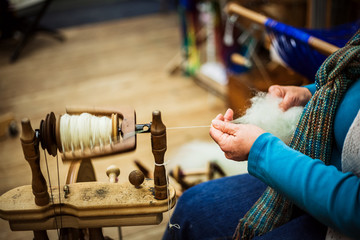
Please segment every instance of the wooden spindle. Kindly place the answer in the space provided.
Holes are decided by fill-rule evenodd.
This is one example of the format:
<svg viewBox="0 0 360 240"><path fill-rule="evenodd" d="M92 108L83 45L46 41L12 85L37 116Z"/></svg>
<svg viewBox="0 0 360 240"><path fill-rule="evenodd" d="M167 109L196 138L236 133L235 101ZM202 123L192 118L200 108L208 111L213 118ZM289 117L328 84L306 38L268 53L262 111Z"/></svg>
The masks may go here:
<svg viewBox="0 0 360 240"><path fill-rule="evenodd" d="M35 197L35 204L39 206L44 206L48 204L50 199L47 189L47 185L43 175L40 168L40 160L39 147L39 143L36 137L35 132L32 128L31 124L29 119L23 119L21 123L22 127L22 133L20 138L25 158L28 162L31 168L32 174L32 187L33 193Z"/></svg>
<svg viewBox="0 0 360 240"><path fill-rule="evenodd" d="M152 150L155 160L156 166L155 164L154 176L155 194L155 198L159 200L166 199L167 197L167 187L166 174L164 165L164 156L167 148L166 137L166 128L162 121L161 116L161 111L154 111L152 114L151 137Z"/></svg>

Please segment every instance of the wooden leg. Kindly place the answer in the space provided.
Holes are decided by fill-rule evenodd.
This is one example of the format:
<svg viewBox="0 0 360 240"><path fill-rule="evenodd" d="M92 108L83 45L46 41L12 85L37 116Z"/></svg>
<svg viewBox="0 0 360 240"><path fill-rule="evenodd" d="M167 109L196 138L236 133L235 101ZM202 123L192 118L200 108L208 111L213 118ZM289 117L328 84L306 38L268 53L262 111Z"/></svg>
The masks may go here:
<svg viewBox="0 0 360 240"><path fill-rule="evenodd" d="M60 240L83 240L85 239L83 234L82 234L81 230L78 229L64 228L60 230Z"/></svg>
<svg viewBox="0 0 360 240"><path fill-rule="evenodd" d="M89 239L92 240L103 240L105 239L103 235L102 230L101 228L89 228Z"/></svg>
<svg viewBox="0 0 360 240"><path fill-rule="evenodd" d="M38 231L33 231L34 233L34 239L37 240L49 240L49 238L48 238L46 230L40 230Z"/></svg>

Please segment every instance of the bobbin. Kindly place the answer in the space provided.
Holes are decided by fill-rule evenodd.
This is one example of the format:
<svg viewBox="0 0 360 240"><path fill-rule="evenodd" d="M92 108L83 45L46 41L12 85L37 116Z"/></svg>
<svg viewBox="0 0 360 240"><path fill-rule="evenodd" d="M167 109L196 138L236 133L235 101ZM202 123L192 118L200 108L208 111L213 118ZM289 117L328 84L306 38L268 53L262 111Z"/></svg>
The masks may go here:
<svg viewBox="0 0 360 240"><path fill-rule="evenodd" d="M47 151L50 155L55 156L57 153L57 149L59 149L63 160L72 160L98 157L113 154L135 150L136 146L136 134L133 134L136 128L136 117L135 112L132 108L124 107L115 109L109 108L100 108L68 107L65 113L72 115L79 115L83 113L88 113L97 116L108 116L112 121L112 139L116 140L109 144L102 146L95 146L91 149L76 149L73 151L63 151L60 135L60 122L61 114L57 119L54 113L49 113L44 120L40 122L40 129L36 131L39 135L39 140L43 149ZM124 135L128 136L124 139L120 139Z"/></svg>
<svg viewBox="0 0 360 240"><path fill-rule="evenodd" d="M57 154L57 149L59 149L63 160L70 160L87 159L134 150L136 147L136 133L147 132L151 132L151 141L152 151L155 161L154 178L155 198L160 200L168 198L168 186L164 162L164 155L167 149L166 132L166 127L162 121L161 112L156 110L152 114L152 122L148 124L136 124L136 117L135 112L132 108L124 107L119 109L87 108L72 107L66 109L66 113L73 115L79 115L83 113L88 113L97 116L107 116L112 119L112 129L116 136L121 132L126 137L121 141L114 142L102 147L96 146L92 149L77 149L73 151L62 152L60 133L60 117L56 119L54 113L47 114L46 119L41 121L40 130L36 130L43 149L48 151L48 153L54 156ZM119 123L121 118L121 125Z"/></svg>

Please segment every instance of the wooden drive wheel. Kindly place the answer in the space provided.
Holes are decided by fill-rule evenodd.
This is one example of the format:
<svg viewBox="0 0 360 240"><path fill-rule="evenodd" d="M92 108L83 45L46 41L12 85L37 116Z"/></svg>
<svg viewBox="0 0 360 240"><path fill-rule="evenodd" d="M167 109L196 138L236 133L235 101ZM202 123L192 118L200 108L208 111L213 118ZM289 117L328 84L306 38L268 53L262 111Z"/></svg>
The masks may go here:
<svg viewBox="0 0 360 240"><path fill-rule="evenodd" d="M91 159L84 159L80 160L71 162L66 179L66 184L81 182L91 182L96 181L96 177L95 170L92 164ZM81 239L100 240L107 239L103 235L102 228L87 228L83 229L69 228L62 228L60 231L60 240L68 240L75 239L73 240Z"/></svg>

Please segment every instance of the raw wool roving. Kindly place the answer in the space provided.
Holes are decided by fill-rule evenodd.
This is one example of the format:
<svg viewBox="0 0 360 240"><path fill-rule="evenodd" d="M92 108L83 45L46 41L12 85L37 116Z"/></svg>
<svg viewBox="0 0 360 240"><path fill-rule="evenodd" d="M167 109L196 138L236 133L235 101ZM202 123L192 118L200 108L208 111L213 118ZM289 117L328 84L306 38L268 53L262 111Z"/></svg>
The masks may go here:
<svg viewBox="0 0 360 240"><path fill-rule="evenodd" d="M233 123L253 124L274 135L281 139L283 142L288 143L290 140L295 130L299 120L304 107L300 106L290 108L286 111L283 111L279 106L279 104L282 100L282 98L276 97L273 96L264 92L258 92L251 100L251 107L247 109L245 115L234 120Z"/></svg>

